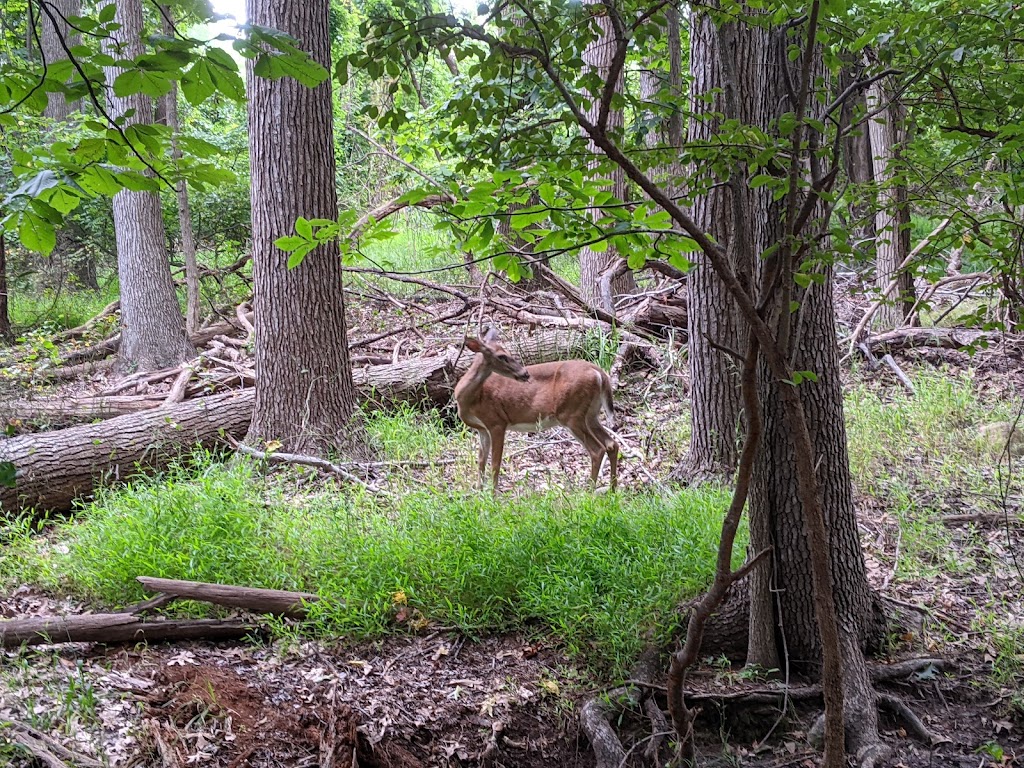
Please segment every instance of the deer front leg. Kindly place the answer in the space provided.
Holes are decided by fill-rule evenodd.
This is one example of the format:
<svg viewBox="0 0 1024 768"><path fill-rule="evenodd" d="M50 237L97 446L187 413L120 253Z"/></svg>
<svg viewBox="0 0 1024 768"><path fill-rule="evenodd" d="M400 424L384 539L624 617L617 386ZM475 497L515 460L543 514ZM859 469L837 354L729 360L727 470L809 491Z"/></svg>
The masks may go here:
<svg viewBox="0 0 1024 768"><path fill-rule="evenodd" d="M493 490L497 492L501 466L505 436L505 428L496 428L489 436L491 447L492 481Z"/></svg>
<svg viewBox="0 0 1024 768"><path fill-rule="evenodd" d="M478 474L479 482L478 489L483 490L485 486L485 473L488 456L491 450L491 439L489 434L484 428L476 431L479 439L478 454Z"/></svg>

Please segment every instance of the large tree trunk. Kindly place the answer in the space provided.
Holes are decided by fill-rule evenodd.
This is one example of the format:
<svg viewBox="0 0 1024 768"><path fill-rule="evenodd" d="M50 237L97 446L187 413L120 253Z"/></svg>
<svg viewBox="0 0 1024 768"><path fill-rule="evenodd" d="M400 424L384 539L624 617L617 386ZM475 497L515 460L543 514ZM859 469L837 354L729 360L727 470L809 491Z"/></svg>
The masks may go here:
<svg viewBox="0 0 1024 768"><path fill-rule="evenodd" d="M721 349L731 349L743 355L743 337L734 301L704 254L694 254L695 266L688 276L690 393L692 426L690 451L673 473L675 479L691 481L732 476L739 456L741 407L737 361ZM720 94L711 105L706 102L707 95L724 87L717 28L708 14L693 10L690 29L691 107L696 115L721 112L723 107ZM691 213L696 223L724 246L729 246L733 218L730 194L725 185L709 188L722 180L709 173L702 174L701 183L709 185L708 191L694 200ZM709 115L690 119L689 142L707 142L718 132L720 122ZM744 34L746 62L760 62L766 53L754 45L754 35ZM753 98L757 90L747 96Z"/></svg>
<svg viewBox="0 0 1024 768"><path fill-rule="evenodd" d="M79 37L68 25L65 20L70 16L77 16L81 14L80 0L50 0L47 4L48 8L41 12L41 54L48 66L68 58L64 45L71 48L79 43ZM57 121L65 121L75 112L81 110L81 101L67 102L63 93L47 93L47 106L44 111L44 116Z"/></svg>
<svg viewBox="0 0 1024 768"><path fill-rule="evenodd" d="M193 357L195 352L186 335L165 248L165 233L159 196L156 192L122 190L113 198L113 212L116 235L121 296L121 321L122 339L119 352L121 368L157 369L171 366ZM136 57L143 53L143 18L141 0L117 0L116 21L122 25L114 34L114 41L123 44L121 55ZM142 93L120 98L110 88L107 95L110 110L114 118L125 116L130 109L135 112L125 120L127 125L153 123L153 110L151 100ZM107 68L107 83L113 83L120 70L116 68Z"/></svg>
<svg viewBox="0 0 1024 768"><path fill-rule="evenodd" d="M600 287L602 273L619 257L612 247L603 252L596 252L589 248L582 248L580 254L581 282L580 287L581 295L591 306L599 307L610 314L615 314L614 307L603 306ZM583 56L586 66L600 75L603 81L607 80L615 48L615 33L607 15L598 15L595 22L601 31L600 36L586 47ZM613 183L609 190L616 199L625 201L627 197L627 187L624 172L617 167L610 173L610 179ZM631 270L612 282L613 297L635 292L636 286ZM625 123L622 109L612 109L608 119L608 132L614 135L620 134ZM587 113L588 119L596 122L599 109L599 94L592 94L592 104ZM589 148L596 158L587 166L592 169L602 164L603 158L594 143L589 141ZM600 4L600 0L584 0L584 6L595 6ZM623 80L621 75L615 89L621 93L623 89ZM594 210L593 215L597 219L601 212Z"/></svg>
<svg viewBox="0 0 1024 768"><path fill-rule="evenodd" d="M874 218L876 263L876 285L880 291L885 291L893 279L898 277L897 288L875 315L877 330L890 330L903 325L915 302L913 274L906 266L896 275L911 250L910 215L905 182L896 180L901 166L900 156L906 140L905 111L902 105L884 86L882 81L876 81L867 89L866 104L869 112L880 109L881 113L868 120L874 180L878 187Z"/></svg>
<svg viewBox="0 0 1024 768"><path fill-rule="evenodd" d="M847 748L855 754L861 747L878 744L877 714L864 654L882 636L873 597L868 585L852 495L833 302L831 266L819 269L825 279L804 290L792 285L795 312L780 311L780 328L789 324L785 337L792 339L791 369L815 372L818 381L803 381L797 388L813 448L813 467L825 516L826 549L837 616L842 672ZM752 581L751 639L768 645L751 648L752 655L760 660L783 659L792 668L815 672L822 665L822 627L816 614L807 511L800 497L794 419L787 413L782 388L794 386L776 378L763 363L758 374L763 414L763 435L755 463L750 496L750 552L771 548L771 566L754 570L758 576ZM785 56L775 47L767 51L765 81L780 84ZM818 51L810 68L810 76L828 82ZM822 229L820 220L811 222L804 234L807 239ZM821 106L810 99L810 117L820 117ZM828 239L816 241L814 248L828 251ZM781 242L786 234L776 230L773 241ZM791 106L781 99L783 110Z"/></svg>
<svg viewBox="0 0 1024 768"><path fill-rule="evenodd" d="M257 390L255 411L248 439L255 442L279 439L288 450L315 454L333 446L352 451L359 446L352 427L355 398L348 352L341 260L337 243L326 244L309 253L296 269L287 269L288 256L273 245L276 239L292 232L297 217L336 219L338 214L332 134L332 101L330 79L311 90L289 78L270 80L255 76L251 59L247 66L252 184L251 190ZM327 0L293 3L286 0L246 0L249 23L278 29L295 37L314 60L331 69Z"/></svg>
<svg viewBox="0 0 1024 768"><path fill-rule="evenodd" d="M182 253L184 261L186 292L186 332L191 335L198 330L200 319L200 283L195 240L192 224L187 183L185 179L178 179L176 186L176 193ZM182 157L178 136L180 128L178 112L177 85L173 84L163 101L166 122L172 133L172 160L178 165ZM166 5L160 5L161 23L164 34L173 37L174 27L172 9Z"/></svg>

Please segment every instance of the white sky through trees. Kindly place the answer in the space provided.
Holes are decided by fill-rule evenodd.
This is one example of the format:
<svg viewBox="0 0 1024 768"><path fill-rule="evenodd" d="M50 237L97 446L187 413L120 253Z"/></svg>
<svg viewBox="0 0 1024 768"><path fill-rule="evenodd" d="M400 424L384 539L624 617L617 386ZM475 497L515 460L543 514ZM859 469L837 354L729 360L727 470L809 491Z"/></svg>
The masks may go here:
<svg viewBox="0 0 1024 768"><path fill-rule="evenodd" d="M244 23L246 18L245 11L245 0L211 0L211 6L216 13L233 16L238 23ZM474 19L481 0L450 0L445 4L450 6L452 12L459 16L467 15ZM232 26L230 21L224 21L222 29L218 24L217 31L226 31Z"/></svg>

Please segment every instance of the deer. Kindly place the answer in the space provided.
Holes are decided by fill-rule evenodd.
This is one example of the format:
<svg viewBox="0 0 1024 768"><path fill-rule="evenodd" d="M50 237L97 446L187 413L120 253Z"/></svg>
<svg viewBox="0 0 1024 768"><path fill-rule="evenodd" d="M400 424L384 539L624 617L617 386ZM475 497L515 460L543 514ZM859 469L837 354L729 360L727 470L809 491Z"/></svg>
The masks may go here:
<svg viewBox="0 0 1024 768"><path fill-rule="evenodd" d="M455 386L454 394L460 419L479 435L478 467L480 489L484 488L488 455L492 466L492 489L497 492L507 429L522 432L540 432L558 425L567 428L583 446L591 458L590 487L595 488L605 455L609 461L611 491L617 488L618 443L599 418L602 409L614 429L614 416L611 379L601 368L587 361L577 359L526 366L510 354L498 339L497 331L492 326L482 339L467 338L464 345L476 354L471 366Z"/></svg>

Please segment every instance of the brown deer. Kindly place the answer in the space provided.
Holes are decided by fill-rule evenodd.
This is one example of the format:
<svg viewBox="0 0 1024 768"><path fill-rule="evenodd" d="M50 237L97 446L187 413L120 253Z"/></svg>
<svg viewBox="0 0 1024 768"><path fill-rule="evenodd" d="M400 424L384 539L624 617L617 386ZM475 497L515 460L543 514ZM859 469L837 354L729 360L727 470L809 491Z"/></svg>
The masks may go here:
<svg viewBox="0 0 1024 768"><path fill-rule="evenodd" d="M614 427L611 380L599 366L582 360L572 360L525 366L505 349L498 340L497 332L492 327L482 339L466 338L466 346L477 354L471 366L455 387L454 395L461 420L478 433L480 443L478 459L480 487L484 486L488 453L491 459L493 488L497 491L506 431L537 432L559 425L566 427L585 448L591 459L591 487L595 486L605 455L609 458L611 490L615 490L617 482L618 444L599 419L600 410L604 410Z"/></svg>

